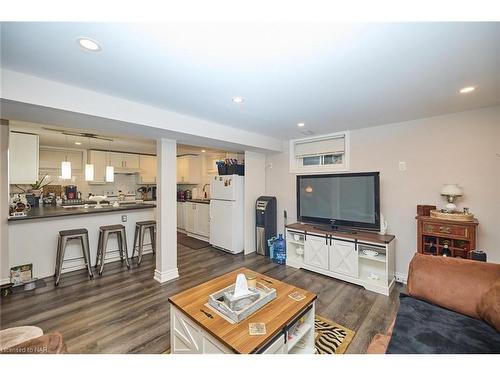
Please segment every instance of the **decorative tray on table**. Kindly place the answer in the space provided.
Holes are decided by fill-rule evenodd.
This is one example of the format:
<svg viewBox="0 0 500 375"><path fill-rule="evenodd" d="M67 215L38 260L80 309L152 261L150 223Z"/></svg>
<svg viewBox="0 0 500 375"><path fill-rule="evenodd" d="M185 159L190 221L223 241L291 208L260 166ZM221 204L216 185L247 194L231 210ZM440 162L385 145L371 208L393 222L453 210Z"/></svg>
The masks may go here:
<svg viewBox="0 0 500 375"><path fill-rule="evenodd" d="M236 323L238 323L246 318L276 298L276 290L258 282L256 288L248 288L249 294L241 297L233 298L235 287L235 283L210 295L208 303L210 306L225 316Z"/></svg>
<svg viewBox="0 0 500 375"><path fill-rule="evenodd" d="M438 210L431 210L430 212L430 216L434 218L449 220L463 221L464 222L470 221L474 221L474 215L470 213L458 212L445 212Z"/></svg>

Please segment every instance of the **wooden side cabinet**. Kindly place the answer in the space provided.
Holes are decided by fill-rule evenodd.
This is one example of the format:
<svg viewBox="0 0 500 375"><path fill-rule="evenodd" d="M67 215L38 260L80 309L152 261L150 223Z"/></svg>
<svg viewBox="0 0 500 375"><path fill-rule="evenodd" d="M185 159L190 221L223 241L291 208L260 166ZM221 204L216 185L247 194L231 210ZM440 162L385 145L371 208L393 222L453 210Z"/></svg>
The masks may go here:
<svg viewBox="0 0 500 375"><path fill-rule="evenodd" d="M470 252L476 249L476 239L478 222L477 220L466 222L439 219L428 216L417 216L417 252L432 255L441 255L446 244L450 250L453 257L457 257L470 259Z"/></svg>

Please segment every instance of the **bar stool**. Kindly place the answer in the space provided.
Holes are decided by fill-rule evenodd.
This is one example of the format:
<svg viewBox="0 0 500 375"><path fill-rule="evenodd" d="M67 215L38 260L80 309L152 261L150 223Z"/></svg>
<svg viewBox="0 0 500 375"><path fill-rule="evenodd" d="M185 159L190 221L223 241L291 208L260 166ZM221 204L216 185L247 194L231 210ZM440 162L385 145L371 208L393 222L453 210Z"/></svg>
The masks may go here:
<svg viewBox="0 0 500 375"><path fill-rule="evenodd" d="M110 235L116 233L117 237L118 244L119 250L110 252L111 253L119 251L121 261L125 261L128 269L130 269L130 265L128 259L128 254L126 236L125 227L120 224L115 225L101 226L99 229L99 234L97 254L96 263L95 268L99 267L99 275L102 275L103 270L104 266L105 255L107 251L107 243Z"/></svg>
<svg viewBox="0 0 500 375"><path fill-rule="evenodd" d="M135 232L134 237L132 259L134 256L136 248L138 248L138 265L140 265L142 259L144 243L144 235L147 229L149 229L150 233L152 249L153 253L155 253L156 247L156 238L155 234L156 230L156 220L150 220L148 221L142 221L136 222ZM137 240L140 242L137 245Z"/></svg>
<svg viewBox="0 0 500 375"><path fill-rule="evenodd" d="M55 283L57 287L60 281L61 273L63 268L65 249L68 241L76 239L80 240L82 248L83 258L87 267L88 273L90 277L94 277L91 269L90 260L89 244L88 233L87 229L83 228L78 228L80 229L64 230L59 232L56 260L55 272L54 277L56 278ZM67 260L71 260L82 259L82 257L76 257L78 258L66 259Z"/></svg>

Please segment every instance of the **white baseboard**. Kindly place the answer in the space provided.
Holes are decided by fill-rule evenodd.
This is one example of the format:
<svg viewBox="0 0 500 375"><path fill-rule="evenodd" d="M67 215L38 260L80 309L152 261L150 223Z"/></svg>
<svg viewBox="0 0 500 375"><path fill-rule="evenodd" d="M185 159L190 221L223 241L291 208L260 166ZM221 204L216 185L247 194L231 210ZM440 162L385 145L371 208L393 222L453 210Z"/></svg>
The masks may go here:
<svg viewBox="0 0 500 375"><path fill-rule="evenodd" d="M0 285L9 284L10 282L10 278L6 278L4 279L0 279Z"/></svg>
<svg viewBox="0 0 500 375"><path fill-rule="evenodd" d="M178 270L178 268L177 268L162 272L158 271L160 270L155 270L154 274L154 278L157 282L162 283L175 279L179 277Z"/></svg>
<svg viewBox="0 0 500 375"><path fill-rule="evenodd" d="M400 272L395 272L395 276L396 282L401 282L399 283L407 284L407 274L399 273Z"/></svg>

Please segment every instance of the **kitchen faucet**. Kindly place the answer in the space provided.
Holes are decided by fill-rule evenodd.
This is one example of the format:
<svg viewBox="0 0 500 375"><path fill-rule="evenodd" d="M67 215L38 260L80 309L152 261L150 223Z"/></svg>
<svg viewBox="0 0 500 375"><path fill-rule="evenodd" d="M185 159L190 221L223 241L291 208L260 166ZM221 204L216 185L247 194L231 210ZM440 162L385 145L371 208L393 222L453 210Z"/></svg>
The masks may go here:
<svg viewBox="0 0 500 375"><path fill-rule="evenodd" d="M204 184L202 190L204 193L204 198L207 198L208 197L205 189L208 185L209 186L211 185L207 183L208 184Z"/></svg>

